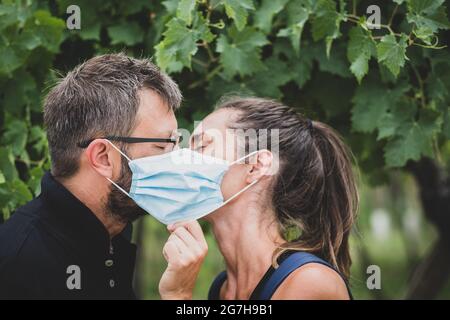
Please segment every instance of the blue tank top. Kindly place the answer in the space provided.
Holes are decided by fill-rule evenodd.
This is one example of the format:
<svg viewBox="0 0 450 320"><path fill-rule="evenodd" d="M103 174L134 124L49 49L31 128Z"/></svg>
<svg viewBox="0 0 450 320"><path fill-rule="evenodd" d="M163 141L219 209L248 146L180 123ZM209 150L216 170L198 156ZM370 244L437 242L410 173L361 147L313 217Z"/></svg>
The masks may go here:
<svg viewBox="0 0 450 320"><path fill-rule="evenodd" d="M298 251L287 251L278 258L279 267L276 269L271 266L260 281L251 295L249 300L270 300L275 291L288 276L294 271L304 265L310 263L319 263L333 269L336 273L337 270L324 260L310 253ZM208 295L208 300L220 300L220 291L227 278L226 271L223 271L215 278L210 288ZM342 275L338 272L338 273L345 282L350 299L353 299L348 283Z"/></svg>

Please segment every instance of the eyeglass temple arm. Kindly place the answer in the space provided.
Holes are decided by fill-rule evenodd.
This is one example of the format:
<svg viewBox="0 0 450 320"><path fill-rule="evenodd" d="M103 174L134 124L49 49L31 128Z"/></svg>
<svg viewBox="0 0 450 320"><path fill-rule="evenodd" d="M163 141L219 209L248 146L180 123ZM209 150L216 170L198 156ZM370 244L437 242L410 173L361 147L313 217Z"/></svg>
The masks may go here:
<svg viewBox="0 0 450 320"><path fill-rule="evenodd" d="M177 140L176 139L166 138L149 138L129 137L111 136L108 136L100 138L102 139L106 139L114 141L118 141L128 143L137 143L154 142L158 142L171 143L176 144ZM88 139L90 140L83 141L77 144L78 146L82 148L86 148L94 139Z"/></svg>

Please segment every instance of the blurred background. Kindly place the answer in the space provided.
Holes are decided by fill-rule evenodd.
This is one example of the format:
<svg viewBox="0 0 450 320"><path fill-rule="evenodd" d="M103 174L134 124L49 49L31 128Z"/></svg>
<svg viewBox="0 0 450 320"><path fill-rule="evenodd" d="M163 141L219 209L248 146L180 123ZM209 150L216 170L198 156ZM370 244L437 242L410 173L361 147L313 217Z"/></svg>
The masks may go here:
<svg viewBox="0 0 450 320"><path fill-rule="evenodd" d="M450 152L450 65L448 9L443 0L395 0L391 1L325 0L131 0L125 1L73 0L1 0L0 11L0 223L6 221L18 207L39 194L41 177L50 166L45 130L42 126L42 99L58 78L78 64L98 54L122 51L131 56L150 58L177 81L185 97L183 105L177 115L179 127L192 131L194 123L210 113L220 96L231 92L279 99L313 119L328 123L340 132L355 154L360 180L361 207L351 242L353 260L351 286L356 299L403 299L407 298L450 299L450 181L449 174ZM134 238L139 247L135 284L137 295L144 299L158 299L158 281L166 266L161 252L168 235L165 227L149 216L135 223ZM202 224L209 243L209 253L202 268L195 291L195 298L204 299L215 275L225 267L208 225ZM372 265L380 266L382 288L370 290L367 286L367 268Z"/></svg>

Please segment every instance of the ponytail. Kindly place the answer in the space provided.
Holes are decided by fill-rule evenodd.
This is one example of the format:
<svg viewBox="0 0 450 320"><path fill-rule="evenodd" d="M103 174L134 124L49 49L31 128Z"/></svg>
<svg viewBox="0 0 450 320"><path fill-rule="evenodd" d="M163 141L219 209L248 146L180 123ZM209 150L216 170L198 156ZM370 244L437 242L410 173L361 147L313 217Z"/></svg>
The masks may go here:
<svg viewBox="0 0 450 320"><path fill-rule="evenodd" d="M319 255L333 265L347 280L350 273L351 259L349 251L349 236L356 215L359 199L353 170L351 153L338 134L332 128L321 122L312 122L311 141L310 152L303 163L304 169L300 175L291 179L291 186L285 186L286 178L279 179L274 194L275 208L279 209L281 224L284 228L295 226L300 230L299 236L286 244L281 248L278 254L288 249L308 251ZM281 175L289 175L291 165L287 165ZM283 189L284 192L276 192Z"/></svg>

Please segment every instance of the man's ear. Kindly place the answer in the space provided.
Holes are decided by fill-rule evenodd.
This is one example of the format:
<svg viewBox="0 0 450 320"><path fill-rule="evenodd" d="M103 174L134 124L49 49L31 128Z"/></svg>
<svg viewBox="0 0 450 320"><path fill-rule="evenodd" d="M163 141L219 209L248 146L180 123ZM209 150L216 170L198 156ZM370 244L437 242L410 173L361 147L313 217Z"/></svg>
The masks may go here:
<svg viewBox="0 0 450 320"><path fill-rule="evenodd" d="M272 152L264 149L257 152L254 156L250 157L249 169L247 177L247 183L251 183L262 178L262 177L267 175L271 175L272 165L274 160Z"/></svg>
<svg viewBox="0 0 450 320"><path fill-rule="evenodd" d="M101 175L108 178L112 179L120 173L121 156L111 145L107 140L103 139L96 139L89 144L84 153L88 164L92 169L96 171Z"/></svg>

